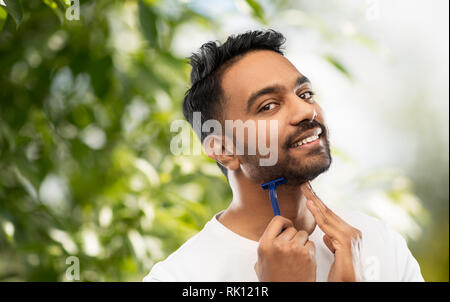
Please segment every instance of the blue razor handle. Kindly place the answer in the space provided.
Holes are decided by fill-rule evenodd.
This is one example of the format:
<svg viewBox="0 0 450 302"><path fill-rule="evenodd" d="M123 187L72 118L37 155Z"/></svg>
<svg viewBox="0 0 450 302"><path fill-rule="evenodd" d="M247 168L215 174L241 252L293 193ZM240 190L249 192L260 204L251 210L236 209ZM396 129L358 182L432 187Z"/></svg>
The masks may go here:
<svg viewBox="0 0 450 302"><path fill-rule="evenodd" d="M276 187L287 182L287 179L283 177L276 179L262 184L261 186L264 190L269 189L269 194L274 216L281 215L276 192Z"/></svg>

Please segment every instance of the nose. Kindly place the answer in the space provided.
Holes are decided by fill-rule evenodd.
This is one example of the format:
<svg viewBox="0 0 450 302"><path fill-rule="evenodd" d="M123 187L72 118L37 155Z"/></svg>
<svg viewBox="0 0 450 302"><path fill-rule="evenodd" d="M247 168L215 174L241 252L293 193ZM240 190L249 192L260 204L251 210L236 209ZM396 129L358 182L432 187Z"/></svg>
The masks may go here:
<svg viewBox="0 0 450 302"><path fill-rule="evenodd" d="M311 122L316 119L317 116L316 103L314 102L311 103L298 97L295 93L289 100L290 104L290 108L289 123L293 125L296 125L305 120L309 120Z"/></svg>

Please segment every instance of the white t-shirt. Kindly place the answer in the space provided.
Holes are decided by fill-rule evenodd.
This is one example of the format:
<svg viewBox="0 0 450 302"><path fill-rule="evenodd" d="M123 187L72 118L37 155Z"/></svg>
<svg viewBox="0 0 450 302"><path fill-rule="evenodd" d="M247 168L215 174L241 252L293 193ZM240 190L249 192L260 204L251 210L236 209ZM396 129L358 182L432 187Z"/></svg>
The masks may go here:
<svg viewBox="0 0 450 302"><path fill-rule="evenodd" d="M202 230L187 241L166 259L154 265L143 281L183 281L254 282L258 281L254 268L257 258L257 252L258 242L243 237L233 232L217 220L218 213L207 223ZM361 213L345 211L339 211L333 209L343 220L361 231L363 236L359 267L363 277L363 281L424 281L417 262L409 250L403 237L379 220ZM316 281L327 281L329 270L334 260L334 256L324 243L322 230L317 226L308 239L315 243L317 264Z"/></svg>

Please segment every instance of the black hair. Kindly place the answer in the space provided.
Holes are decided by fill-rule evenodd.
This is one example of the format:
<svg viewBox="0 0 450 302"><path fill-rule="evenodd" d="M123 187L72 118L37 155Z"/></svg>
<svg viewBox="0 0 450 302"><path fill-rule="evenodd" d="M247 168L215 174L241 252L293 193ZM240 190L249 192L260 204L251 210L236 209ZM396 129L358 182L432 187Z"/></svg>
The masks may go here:
<svg viewBox="0 0 450 302"><path fill-rule="evenodd" d="M250 31L237 35L232 35L227 38L226 42L221 45L213 41L203 44L197 52L192 54L188 59L192 69L190 76L191 80L191 87L186 92L183 103L183 113L185 117L192 126L193 123L193 112L201 112L201 122L211 119L222 120L221 116L223 101L223 91L221 85L221 77L224 71L250 51L259 50L271 50L283 55L281 48L285 41L285 37L280 33L269 28L268 30L260 30ZM199 137L202 143L210 133L204 133L200 131L200 133L196 133ZM227 178L227 169L217 162L218 165Z"/></svg>

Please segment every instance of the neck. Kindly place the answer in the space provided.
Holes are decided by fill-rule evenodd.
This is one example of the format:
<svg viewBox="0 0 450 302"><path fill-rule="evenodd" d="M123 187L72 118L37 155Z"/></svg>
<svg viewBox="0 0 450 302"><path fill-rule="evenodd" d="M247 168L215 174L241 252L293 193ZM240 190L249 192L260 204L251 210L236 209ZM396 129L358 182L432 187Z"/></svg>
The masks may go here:
<svg viewBox="0 0 450 302"><path fill-rule="evenodd" d="M240 172L229 171L229 182L233 192L233 199L229 207L218 218L221 223L234 232L251 240L258 241L273 217L273 212L269 195L269 190L262 189L261 183L257 183L247 178ZM306 199L301 192L300 186L292 186L285 184L277 187L276 189L281 215L282 216L291 220L297 230L304 230L311 234L315 227L315 222L312 215L306 207Z"/></svg>

